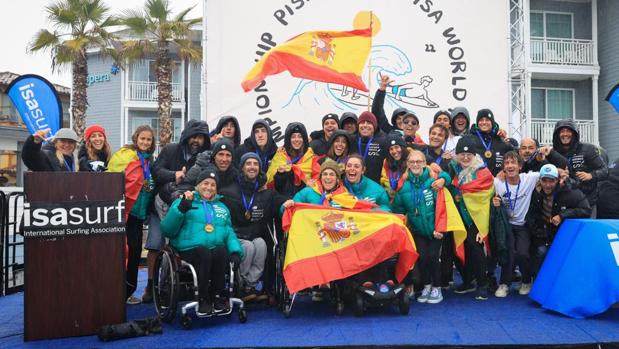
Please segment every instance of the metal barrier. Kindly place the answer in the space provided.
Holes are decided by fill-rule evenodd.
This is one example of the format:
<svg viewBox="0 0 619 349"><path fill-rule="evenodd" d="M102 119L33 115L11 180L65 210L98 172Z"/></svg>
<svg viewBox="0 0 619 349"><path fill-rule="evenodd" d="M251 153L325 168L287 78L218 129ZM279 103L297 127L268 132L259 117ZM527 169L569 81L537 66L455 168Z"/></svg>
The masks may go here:
<svg viewBox="0 0 619 349"><path fill-rule="evenodd" d="M23 291L24 283L24 241L22 231L22 224L21 220L23 213L24 196L23 192L12 192L10 193L0 192L0 220L1 224L0 233L0 257L2 264L0 295L1 296Z"/></svg>

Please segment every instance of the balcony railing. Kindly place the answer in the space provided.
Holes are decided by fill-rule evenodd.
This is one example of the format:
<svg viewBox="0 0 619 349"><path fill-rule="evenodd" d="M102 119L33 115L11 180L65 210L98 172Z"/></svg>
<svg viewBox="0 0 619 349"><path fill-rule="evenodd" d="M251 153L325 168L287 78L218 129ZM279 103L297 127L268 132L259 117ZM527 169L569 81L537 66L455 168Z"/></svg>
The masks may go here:
<svg viewBox="0 0 619 349"><path fill-rule="evenodd" d="M158 95L157 82L130 81L128 83L127 99L134 101L158 101ZM182 91L180 83L172 83L172 102L180 102L182 99Z"/></svg>
<svg viewBox="0 0 619 349"><path fill-rule="evenodd" d="M531 121L531 137L537 139L541 145L552 145L554 129L557 120L533 119ZM579 132L580 140L582 142L598 144L597 139L595 139L595 134L594 129L596 126L592 120L573 120Z"/></svg>
<svg viewBox="0 0 619 349"><path fill-rule="evenodd" d="M585 65L590 66L596 64L594 57L594 45L592 40L568 39L540 38L531 38L530 53L531 51L531 59L533 63L568 65Z"/></svg>

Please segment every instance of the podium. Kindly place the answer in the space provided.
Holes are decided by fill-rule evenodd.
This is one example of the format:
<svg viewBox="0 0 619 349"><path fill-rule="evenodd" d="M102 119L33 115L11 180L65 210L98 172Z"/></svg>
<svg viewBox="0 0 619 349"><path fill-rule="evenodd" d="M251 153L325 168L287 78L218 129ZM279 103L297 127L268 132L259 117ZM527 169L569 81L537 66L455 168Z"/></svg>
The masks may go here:
<svg viewBox="0 0 619 349"><path fill-rule="evenodd" d="M125 322L125 257L124 176L119 173L100 173L32 172L25 175L25 195L24 214L22 220L25 244L24 321L24 337L26 341L74 336L92 335L103 325Z"/></svg>

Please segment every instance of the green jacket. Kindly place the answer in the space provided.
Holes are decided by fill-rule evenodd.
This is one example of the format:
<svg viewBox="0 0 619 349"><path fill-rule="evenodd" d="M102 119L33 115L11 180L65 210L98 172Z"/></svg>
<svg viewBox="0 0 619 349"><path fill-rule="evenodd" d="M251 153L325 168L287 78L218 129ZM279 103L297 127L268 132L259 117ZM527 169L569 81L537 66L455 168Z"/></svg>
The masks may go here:
<svg viewBox="0 0 619 349"><path fill-rule="evenodd" d="M168 212L165 217L161 222L161 230L164 236L170 238L171 245L181 251L187 250L198 247L205 247L212 249L221 246L225 246L230 254L236 253L243 257L243 249L232 228L229 209L219 200L221 196L217 195L210 203L213 209L214 214L212 222L215 230L209 233L204 230L207 223L201 197L198 192L194 192L194 198L191 209L184 214L178 209L181 199L176 199L172 204Z"/></svg>
<svg viewBox="0 0 619 349"><path fill-rule="evenodd" d="M356 197L361 200L369 201L380 206L373 209L387 212L391 212L389 196L383 187L374 181L364 176L363 175L360 182L355 184L349 183L347 179L344 180L344 184L348 191Z"/></svg>
<svg viewBox="0 0 619 349"><path fill-rule="evenodd" d="M435 228L435 210L437 193L430 187L435 180L431 177L428 168L424 168L423 173L419 176L414 176L410 170L408 172L408 178L402 187L400 191L396 193L393 203L393 211L397 213L407 214L409 226L413 234L423 236L432 239ZM443 178L446 184L451 183L451 177L445 172L441 171L438 178Z"/></svg>

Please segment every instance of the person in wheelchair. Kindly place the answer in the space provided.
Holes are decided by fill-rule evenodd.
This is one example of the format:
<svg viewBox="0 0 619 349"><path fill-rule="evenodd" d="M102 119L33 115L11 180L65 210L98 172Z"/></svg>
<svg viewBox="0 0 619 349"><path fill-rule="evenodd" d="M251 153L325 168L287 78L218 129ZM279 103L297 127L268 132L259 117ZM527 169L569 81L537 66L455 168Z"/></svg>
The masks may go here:
<svg viewBox="0 0 619 349"><path fill-rule="evenodd" d="M213 165L203 169L198 176L195 191L187 191L179 198L173 202L167 214L161 223L161 229L164 235L170 239L170 244L179 251L181 258L191 264L195 268L198 280L199 307L198 312L199 316L229 311L229 300L221 294L225 286L225 276L227 264L231 261L237 270L243 255L243 249L232 228L229 210L220 200L217 190L218 177L217 170Z"/></svg>
<svg viewBox="0 0 619 349"><path fill-rule="evenodd" d="M269 298L265 289L260 294L256 290L256 286L265 271L265 262L268 256L268 251L272 251L273 242L269 235L268 227L273 225L273 221L278 209L286 199L273 190L265 188L266 177L261 171L263 165L257 153L249 152L242 155L239 164L241 173L232 184L221 190L222 201L231 211L232 225L243 248L244 256L239 270L243 285L242 301L263 301ZM265 280L264 285L266 289L271 280Z"/></svg>

